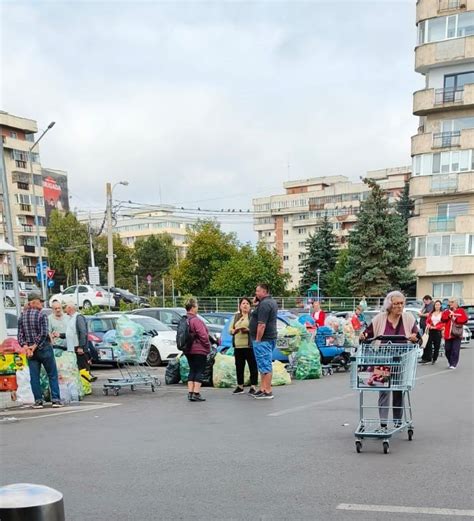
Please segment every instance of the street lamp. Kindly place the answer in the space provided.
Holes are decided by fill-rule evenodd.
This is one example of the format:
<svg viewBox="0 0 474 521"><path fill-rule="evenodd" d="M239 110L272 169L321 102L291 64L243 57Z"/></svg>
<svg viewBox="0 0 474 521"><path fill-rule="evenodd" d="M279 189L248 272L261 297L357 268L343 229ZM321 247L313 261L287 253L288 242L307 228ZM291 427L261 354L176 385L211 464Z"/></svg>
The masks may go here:
<svg viewBox="0 0 474 521"><path fill-rule="evenodd" d="M317 297L319 303L320 297L320 279L321 269L318 268L316 271L317 275Z"/></svg>
<svg viewBox="0 0 474 521"><path fill-rule="evenodd" d="M29 149L29 159L31 178L32 185L33 191L33 205L35 225L35 239L36 245L38 249L38 255L39 269L41 285L41 290L43 298L46 300L46 287L44 278L43 267L42 247L40 237L39 227L38 210L35 191L35 187L33 167L32 154L33 149L38 145L41 140L50 129L56 124L53 120Z"/></svg>
<svg viewBox="0 0 474 521"><path fill-rule="evenodd" d="M114 260L113 245L112 222L112 199L113 191L117 185L128 186L129 182L127 181L122 181L115 183L112 187L111 183L106 183L107 210L108 242L108 252L107 256L108 260L108 288L114 287L115 283L114 278Z"/></svg>

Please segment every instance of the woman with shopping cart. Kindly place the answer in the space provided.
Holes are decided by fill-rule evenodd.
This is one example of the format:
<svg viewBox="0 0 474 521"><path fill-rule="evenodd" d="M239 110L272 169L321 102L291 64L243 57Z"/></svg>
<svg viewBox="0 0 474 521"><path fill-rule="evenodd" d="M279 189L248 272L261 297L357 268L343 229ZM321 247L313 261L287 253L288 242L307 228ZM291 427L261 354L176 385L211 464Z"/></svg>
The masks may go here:
<svg viewBox="0 0 474 521"><path fill-rule="evenodd" d="M421 338L414 316L410 313L404 311L405 297L400 291L391 291L385 298L382 311L374 317L371 323L360 336L360 340L373 339L381 336L390 337L405 337L409 341L413 343L419 342ZM380 421L380 433L387 431L390 400L390 394L392 394L393 421L395 428L400 427L402 422L403 412L403 391L380 391L378 402Z"/></svg>

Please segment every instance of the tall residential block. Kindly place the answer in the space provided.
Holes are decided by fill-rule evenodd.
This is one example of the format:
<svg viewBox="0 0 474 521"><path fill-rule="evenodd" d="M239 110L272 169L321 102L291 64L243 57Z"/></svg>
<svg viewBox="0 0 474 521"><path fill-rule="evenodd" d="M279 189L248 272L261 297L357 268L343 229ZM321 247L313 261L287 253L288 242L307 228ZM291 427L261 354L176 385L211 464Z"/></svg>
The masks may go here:
<svg viewBox="0 0 474 521"><path fill-rule="evenodd" d="M316 231L323 217L327 216L331 222L339 247L346 247L349 232L356 222L361 202L368 198L369 188L364 182L352 182L346 176L335 175L290 181L283 184L286 193L253 199L254 221L254 229L257 233L259 240L264 242L270 248L275 248L282 259L284 272L291 274L290 286L297 289L300 279L299 267L306 254L306 241L310 235ZM410 176L410 167L398 167L368 172L366 177L375 180L388 196L391 202L395 202L399 196Z"/></svg>
<svg viewBox="0 0 474 521"><path fill-rule="evenodd" d="M474 0L418 0L417 7L418 42L415 52L415 70L424 76L425 82L424 88L414 93L414 114L419 117L418 133L412 137L413 174L410 183L410 196L415 199L415 216L409 221L409 230L414 257L413 266L417 273L417 296L431 294L438 299L453 296L460 297L466 302L474 302Z"/></svg>

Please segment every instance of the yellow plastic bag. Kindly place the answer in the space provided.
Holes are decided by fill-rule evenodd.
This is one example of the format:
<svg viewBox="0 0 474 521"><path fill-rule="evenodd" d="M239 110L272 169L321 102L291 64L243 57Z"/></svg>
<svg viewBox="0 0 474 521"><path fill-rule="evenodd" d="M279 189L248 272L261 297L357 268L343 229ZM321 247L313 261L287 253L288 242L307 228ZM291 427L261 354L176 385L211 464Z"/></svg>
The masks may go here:
<svg viewBox="0 0 474 521"><path fill-rule="evenodd" d="M92 394L91 377L90 372L85 369L81 369L80 372L82 386L84 393L84 395L88 395Z"/></svg>
<svg viewBox="0 0 474 521"><path fill-rule="evenodd" d="M284 364L279 361L274 361L272 364L272 386L288 385L291 384L291 379L290 375L287 371Z"/></svg>

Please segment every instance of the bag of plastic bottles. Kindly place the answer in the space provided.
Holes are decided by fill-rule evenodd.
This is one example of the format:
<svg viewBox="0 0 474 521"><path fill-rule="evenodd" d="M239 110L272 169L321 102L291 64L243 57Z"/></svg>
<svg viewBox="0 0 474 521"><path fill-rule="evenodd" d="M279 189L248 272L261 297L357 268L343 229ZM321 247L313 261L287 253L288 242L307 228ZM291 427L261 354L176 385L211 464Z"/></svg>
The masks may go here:
<svg viewBox="0 0 474 521"><path fill-rule="evenodd" d="M215 362L215 358L217 354L217 350L212 347L210 352L207 356L206 365L205 369L202 375L202 386L207 387L213 387L213 367Z"/></svg>
<svg viewBox="0 0 474 521"><path fill-rule="evenodd" d="M271 381L272 386L288 385L291 384L291 378L285 367L283 363L279 361L274 361L272 364L272 383Z"/></svg>
<svg viewBox="0 0 474 521"><path fill-rule="evenodd" d="M143 335L145 330L141 325L131 320L127 315L123 315L117 320L116 327L116 340L117 346L114 350L114 355L119 362L127 362L138 363L140 360Z"/></svg>
<svg viewBox="0 0 474 521"><path fill-rule="evenodd" d="M24 404L30 404L34 403L34 396L31 388L29 367L27 365L26 367L16 372L16 375L18 388L16 392L16 398L19 403Z"/></svg>
<svg viewBox="0 0 474 521"><path fill-rule="evenodd" d="M212 379L214 387L219 388L228 388L235 387L237 384L236 372L235 367L235 362L233 357L227 356L219 353L215 355L215 360L213 370L213 379Z"/></svg>
<svg viewBox="0 0 474 521"><path fill-rule="evenodd" d="M295 378L298 380L313 379L317 379L321 377L321 369L320 354L314 342L306 339L302 341L297 353L296 354L296 363Z"/></svg>
<svg viewBox="0 0 474 521"><path fill-rule="evenodd" d="M177 357L169 362L166 369L165 374L165 382L167 385L178 384L180 381L180 358L182 357Z"/></svg>
<svg viewBox="0 0 474 521"><path fill-rule="evenodd" d="M180 379L182 383L187 383L189 374L189 370L190 370L188 361L186 356L180 356L179 361Z"/></svg>

